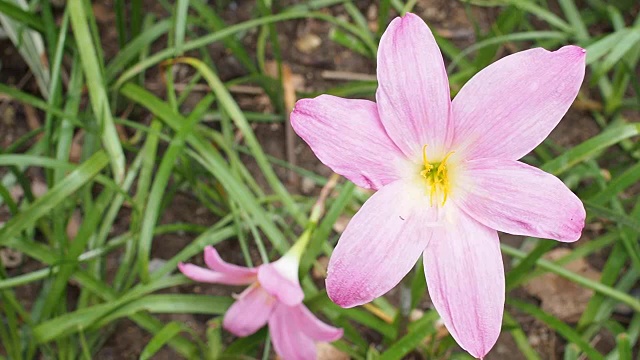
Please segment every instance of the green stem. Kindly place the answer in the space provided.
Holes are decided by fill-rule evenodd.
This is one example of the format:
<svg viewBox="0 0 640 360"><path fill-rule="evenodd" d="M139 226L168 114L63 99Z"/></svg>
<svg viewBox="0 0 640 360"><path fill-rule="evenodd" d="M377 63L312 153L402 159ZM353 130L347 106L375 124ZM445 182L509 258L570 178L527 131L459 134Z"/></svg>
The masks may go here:
<svg viewBox="0 0 640 360"><path fill-rule="evenodd" d="M316 227L316 224L310 222L308 226L302 234L295 243L284 256L288 256L290 254L296 257L299 262L311 238L311 236Z"/></svg>

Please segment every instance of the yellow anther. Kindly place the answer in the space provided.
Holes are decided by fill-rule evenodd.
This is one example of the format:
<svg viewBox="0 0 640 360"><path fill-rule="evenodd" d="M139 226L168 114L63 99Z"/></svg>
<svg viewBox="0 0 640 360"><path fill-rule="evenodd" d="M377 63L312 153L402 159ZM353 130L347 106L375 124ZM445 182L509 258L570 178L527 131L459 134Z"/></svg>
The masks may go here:
<svg viewBox="0 0 640 360"><path fill-rule="evenodd" d="M446 172L445 174L446 167L446 163L450 156L451 156L455 153L453 151L451 152L449 152L440 163L440 164L437 171L439 176L441 173L442 175L443 173L446 178Z"/></svg>
<svg viewBox="0 0 640 360"><path fill-rule="evenodd" d="M438 163L431 164L428 160L426 152L427 145L423 145L423 170L421 170L420 175L425 179L427 184L429 187L430 205L433 206L434 197L437 197L438 190L443 192L443 199L442 206L446 203L450 189L448 174L446 163L448 159L452 156L454 152L450 152Z"/></svg>
<svg viewBox="0 0 640 360"><path fill-rule="evenodd" d="M422 151L423 149L423 162L424 168L420 173L421 176L425 178L427 178L427 177L429 173L433 168L433 164L432 166L428 161L427 157L426 152L427 145L424 145Z"/></svg>
<svg viewBox="0 0 640 360"><path fill-rule="evenodd" d="M420 172L420 175L425 178L429 177L428 176L428 175L433 167L433 165L427 164L425 164L425 168Z"/></svg>

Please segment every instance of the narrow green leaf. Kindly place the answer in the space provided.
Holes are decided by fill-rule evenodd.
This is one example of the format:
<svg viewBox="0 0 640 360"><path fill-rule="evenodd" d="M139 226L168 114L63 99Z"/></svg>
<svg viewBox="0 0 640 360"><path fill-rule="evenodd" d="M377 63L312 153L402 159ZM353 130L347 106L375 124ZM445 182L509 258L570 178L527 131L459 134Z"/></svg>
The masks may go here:
<svg viewBox="0 0 640 360"><path fill-rule="evenodd" d="M167 33L171 27L172 23L168 20L162 20L164 21L159 21L148 28L142 33L131 41L112 58L105 70L105 78L107 83L111 83L119 72L123 70L126 66L140 55L140 51L148 46L155 41L161 36Z"/></svg>
<svg viewBox="0 0 640 360"><path fill-rule="evenodd" d="M89 25L87 22L87 16L85 6L86 3L82 0L69 0L68 4L68 8L70 12L72 26L84 72L87 79L87 84L93 111L98 120L101 130L102 143L109 156L116 183L120 183L124 179L125 167L125 158L117 132L114 124L102 75L102 68L99 63L98 54L94 45Z"/></svg>
<svg viewBox="0 0 640 360"><path fill-rule="evenodd" d="M174 22L174 28L175 32L174 36L176 56L181 55L183 51L186 29L188 22L187 20L188 16L189 0L177 0L175 5Z"/></svg>
<svg viewBox="0 0 640 360"><path fill-rule="evenodd" d="M9 2L6 0L0 0L0 13L11 18L12 19L30 27L42 33L45 31L44 25L39 17L31 13L24 10L18 6Z"/></svg>
<svg viewBox="0 0 640 360"><path fill-rule="evenodd" d="M507 0L506 2L512 5L532 14L545 21L551 25L567 33L572 33L573 31L572 27L566 22L552 12L538 5L534 2L527 0Z"/></svg>
<svg viewBox="0 0 640 360"><path fill-rule="evenodd" d="M551 161L544 164L541 169L556 175L559 175L566 171L577 164L583 161L594 157L604 150L621 141L640 134L640 124L626 124L607 130L592 138L587 140L564 153Z"/></svg>
<svg viewBox="0 0 640 360"><path fill-rule="evenodd" d="M588 201L594 204L601 204L612 198L621 194L629 187L640 182L640 162L637 163L629 167L621 174L612 180L602 191L588 199Z"/></svg>
<svg viewBox="0 0 640 360"><path fill-rule="evenodd" d="M622 360L632 359L632 352L631 345L628 334L622 333L617 336L616 339L618 355L618 358Z"/></svg>
<svg viewBox="0 0 640 360"><path fill-rule="evenodd" d="M104 152L100 151L95 154L72 172L62 181L44 195L36 200L28 209L26 209L8 221L0 230L0 245L11 247L16 242L20 240L15 239L21 231L34 224L41 217L47 215L59 204L87 183L103 169L109 162L109 158Z"/></svg>
<svg viewBox="0 0 640 360"><path fill-rule="evenodd" d="M628 294L622 292L596 281L591 280L544 259L539 259L536 264L544 269L563 277L575 283L617 300L626 304L633 308L636 311L640 311L640 301ZM516 257L521 259L526 257L526 253L505 244L501 244L501 248L502 252L508 255Z"/></svg>
<svg viewBox="0 0 640 360"><path fill-rule="evenodd" d="M184 294L155 294L145 296L124 305L109 313L105 316L95 323L84 323L83 326L92 326L99 328L117 319L125 317L129 317L133 314L143 311L152 313L171 314L196 314L219 315L224 314L235 300L229 297L204 295Z"/></svg>
<svg viewBox="0 0 640 360"><path fill-rule="evenodd" d="M236 178L229 172L229 166L211 144L200 136L198 132L194 132L187 138L187 142L194 147L201 157L198 161L216 177L229 193L230 197L234 198L246 211L252 215L257 223L269 238L276 249L283 253L289 247L281 231L276 227L271 218L265 212L244 184L238 182ZM181 125L186 120L176 113L165 103L145 90L133 84L129 83L121 88L121 93L144 106L174 129L179 129Z"/></svg>
<svg viewBox="0 0 640 360"><path fill-rule="evenodd" d="M434 325L434 323L438 317L437 313L435 311L431 311L424 314L423 317L416 321L409 332L392 345L384 352L379 357L380 360L392 360L401 359L420 344L427 336L436 332Z"/></svg>
<svg viewBox="0 0 640 360"><path fill-rule="evenodd" d="M172 339L181 332L184 331L184 325L180 323L174 321L169 323L168 323L158 332L154 336L147 344L142 351L140 355L140 360L146 360L150 359L164 346Z"/></svg>
<svg viewBox="0 0 640 360"><path fill-rule="evenodd" d="M525 356L527 360L541 360L540 356L535 350L530 343L528 336L514 317L510 313L506 312L504 314L504 321L503 328L510 328L509 332L510 332L513 338L521 352Z"/></svg>
<svg viewBox="0 0 640 360"><path fill-rule="evenodd" d="M223 40L225 47L230 50L242 65L251 73L257 73L257 68L254 61L249 55L239 38L229 36ZM191 4L195 11L197 11L203 19L208 24L212 31L218 31L225 28L227 26L222 18L219 17L209 4L202 0L191 0Z"/></svg>
<svg viewBox="0 0 640 360"><path fill-rule="evenodd" d="M585 207L592 213L596 215L601 217L606 218L619 224L627 226L635 231L635 232L640 233L640 223L638 220L605 207L592 203L588 201L584 201Z"/></svg>
<svg viewBox="0 0 640 360"><path fill-rule="evenodd" d="M359 54L372 59L375 55L371 53L369 48L358 38L338 28L332 28L329 33L329 39Z"/></svg>
<svg viewBox="0 0 640 360"><path fill-rule="evenodd" d="M220 79L206 64L199 60L194 58L183 58L178 61L186 63L194 67L205 79L217 97L218 102L223 109L225 109L243 135L246 143L273 191L279 195L282 201L292 217L296 220L299 225L305 225L307 220L294 201L291 195L282 183L269 163L262 148L245 116Z"/></svg>
<svg viewBox="0 0 640 360"><path fill-rule="evenodd" d="M205 36L185 42L183 50L188 51L196 49L223 39L236 33L263 25L288 20L302 18L313 18L327 21L341 27L359 37L372 49L372 53L377 53L377 45L370 40L367 34L355 26L345 21L340 20L324 13L316 12L309 13L309 12L289 11L283 13L262 17L230 26ZM172 48L168 48L158 52L138 63L122 74L114 84L114 88L119 88L126 82L141 72L152 66L173 56L176 51Z"/></svg>
<svg viewBox="0 0 640 360"><path fill-rule="evenodd" d="M558 0L559 3L567 19L572 27L578 41L584 41L589 39L589 33L578 8L573 0Z"/></svg>
<svg viewBox="0 0 640 360"><path fill-rule="evenodd" d="M592 83L596 83L598 79L614 67L626 54L640 43L640 28L632 29L617 42L604 58L603 60L596 69L597 69L591 80Z"/></svg>
<svg viewBox="0 0 640 360"><path fill-rule="evenodd" d="M536 306L516 299L511 298L507 300L508 304L513 306L519 310L524 312L542 321L567 340L575 344L587 355L589 359L598 360L604 359L604 356L596 350L576 332L577 331L555 317L545 312Z"/></svg>
<svg viewBox="0 0 640 360"><path fill-rule="evenodd" d="M585 49L587 51L586 64L591 65L605 55L610 53L613 48L625 37L626 37L631 30L627 28L608 34L603 37L595 42L587 46Z"/></svg>
<svg viewBox="0 0 640 360"><path fill-rule="evenodd" d="M202 118L203 114L213 101L213 96L209 95L202 100L196 107L188 118L180 126L172 140L161 162L151 189L140 229L140 238L138 241L138 267L142 281L146 283L149 279L149 262L151 246L153 238L153 233L159 214L167 185L172 174L172 170L185 145L185 140L192 133L195 126Z"/></svg>

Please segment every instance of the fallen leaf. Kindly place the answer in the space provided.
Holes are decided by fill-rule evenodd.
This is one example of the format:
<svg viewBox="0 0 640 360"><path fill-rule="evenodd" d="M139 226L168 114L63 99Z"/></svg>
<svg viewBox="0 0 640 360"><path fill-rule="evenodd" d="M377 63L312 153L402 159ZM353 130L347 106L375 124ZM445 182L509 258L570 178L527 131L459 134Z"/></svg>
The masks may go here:
<svg viewBox="0 0 640 360"><path fill-rule="evenodd" d="M315 183L312 178L307 177L303 177L302 179L301 186L301 190L303 194L308 195L312 193L315 188Z"/></svg>
<svg viewBox="0 0 640 360"><path fill-rule="evenodd" d="M13 268L17 267L22 264L23 258L23 254L16 250L9 248L0 249L0 258L4 267L7 268Z"/></svg>
<svg viewBox="0 0 640 360"><path fill-rule="evenodd" d="M70 241L71 240L72 240L77 236L81 222L82 222L82 216L79 210L75 210L72 215L67 225L66 230L67 235Z"/></svg>
<svg viewBox="0 0 640 360"><path fill-rule="evenodd" d="M296 49L303 53L308 54L319 48L322 43L321 39L318 35L311 33L307 33L302 36L295 41L295 45Z"/></svg>
<svg viewBox="0 0 640 360"><path fill-rule="evenodd" d="M524 285L524 289L531 295L537 297L541 302L541 309L563 321L570 322L576 322L585 310L589 301L593 295L593 291L580 286L571 281L552 273L548 273L535 278ZM588 264L582 257L571 262L564 266L567 269L589 279L597 281L600 277L600 273ZM551 251L543 257L548 260L554 261L571 253L571 250L566 248L558 248Z"/></svg>
<svg viewBox="0 0 640 360"><path fill-rule="evenodd" d="M312 271L312 277L315 279L322 279L326 278L329 259L327 256L323 256L319 258L318 258L317 262L318 263L313 266Z"/></svg>
<svg viewBox="0 0 640 360"><path fill-rule="evenodd" d="M347 226L351 218L345 215L342 215L338 217L338 219L334 222L333 227L333 229L336 233L341 234L343 233Z"/></svg>
<svg viewBox="0 0 640 360"><path fill-rule="evenodd" d="M317 355L317 360L346 360L350 359L349 355L339 350L329 343L323 342L316 343Z"/></svg>

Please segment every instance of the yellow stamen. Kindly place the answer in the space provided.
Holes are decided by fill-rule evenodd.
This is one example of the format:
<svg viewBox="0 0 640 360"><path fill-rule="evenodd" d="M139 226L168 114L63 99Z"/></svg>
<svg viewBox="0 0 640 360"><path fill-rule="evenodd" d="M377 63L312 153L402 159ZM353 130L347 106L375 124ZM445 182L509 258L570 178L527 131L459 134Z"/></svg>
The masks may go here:
<svg viewBox="0 0 640 360"><path fill-rule="evenodd" d="M423 145L423 165L424 167L420 174L426 181L429 187L430 205L433 206L434 197L437 197L438 190L443 192L443 199L442 206L446 203L450 189L450 184L446 162L454 153L453 151L448 153L439 163L429 163L426 152L427 145Z"/></svg>
<svg viewBox="0 0 640 360"><path fill-rule="evenodd" d="M424 145L423 148L423 158L424 170L421 171L420 174L422 176L426 178L427 178L428 173L430 172L433 167L434 166L430 164L427 158L426 151L427 145Z"/></svg>
<svg viewBox="0 0 640 360"><path fill-rule="evenodd" d="M428 161L426 153L426 149L428 145L425 144L423 147L423 162L424 164L428 164Z"/></svg>

